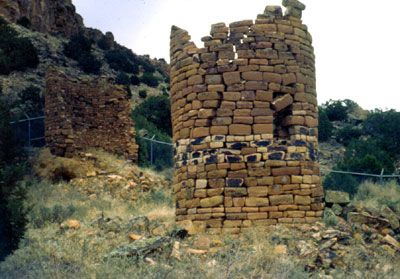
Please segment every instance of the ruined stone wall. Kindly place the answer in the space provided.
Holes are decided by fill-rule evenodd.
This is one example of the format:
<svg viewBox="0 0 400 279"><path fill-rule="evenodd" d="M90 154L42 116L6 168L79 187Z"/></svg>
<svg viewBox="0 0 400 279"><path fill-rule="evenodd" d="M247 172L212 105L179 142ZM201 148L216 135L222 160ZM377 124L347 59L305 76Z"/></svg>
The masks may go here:
<svg viewBox="0 0 400 279"><path fill-rule="evenodd" d="M100 148L113 153L123 155L137 162L138 148L135 142L134 126L131 117L131 105L126 91L120 86L113 85L106 77L95 79L75 79L69 78L59 71L52 69L47 72L45 102L45 130L46 142L54 155L69 157L88 148Z"/></svg>
<svg viewBox="0 0 400 279"><path fill-rule="evenodd" d="M186 31L173 25L171 35L171 86L173 137L176 145L174 188L176 196L176 219L178 223L189 219L201 230L218 233L223 232L237 233L248 227L281 223L311 223L320 219L323 212L323 194L317 160L318 116L316 95L314 54L311 37L300 18L305 6L295 0L284 1L287 13L282 16L282 8L277 6L267 6L264 13L258 16L256 20L245 20L229 24L219 23L212 25L210 35L203 38L204 48L197 48Z"/></svg>

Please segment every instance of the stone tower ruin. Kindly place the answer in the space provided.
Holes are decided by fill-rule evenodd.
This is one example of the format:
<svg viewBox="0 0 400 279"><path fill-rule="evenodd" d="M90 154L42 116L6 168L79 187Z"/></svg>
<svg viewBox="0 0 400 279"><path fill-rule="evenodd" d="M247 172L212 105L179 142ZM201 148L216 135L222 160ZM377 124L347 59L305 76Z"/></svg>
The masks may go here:
<svg viewBox="0 0 400 279"><path fill-rule="evenodd" d="M305 6L297 0L283 0L286 11L283 16L281 6L267 6L263 14L258 15L256 20L245 20L228 24L218 23L211 26L210 36L203 37L204 47L198 49L187 32L173 25L171 33L171 90L173 137L176 146L174 188L176 199L176 217L177 223L189 220L201 230L216 233L224 232L237 233L248 227L287 223L312 223L320 220L323 213L323 195L317 158L318 142L318 112L315 81L315 60L311 37L306 26L302 23L301 16Z"/></svg>

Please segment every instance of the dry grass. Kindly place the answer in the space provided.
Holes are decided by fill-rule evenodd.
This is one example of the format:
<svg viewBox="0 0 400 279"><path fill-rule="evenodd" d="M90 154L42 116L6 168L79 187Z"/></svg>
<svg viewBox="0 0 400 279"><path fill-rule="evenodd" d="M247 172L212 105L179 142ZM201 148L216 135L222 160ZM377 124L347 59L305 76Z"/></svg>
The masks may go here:
<svg viewBox="0 0 400 279"><path fill-rule="evenodd" d="M383 205L385 205L389 207L398 214L400 214L400 186L394 180L383 183L385 184L380 184L369 181L362 183L359 187L357 193L354 198L356 203L373 209L380 210Z"/></svg>
<svg viewBox="0 0 400 279"><path fill-rule="evenodd" d="M197 247L196 241L203 236L190 237L181 241L177 259L168 248L150 256L155 262L154 266L142 260L138 261L132 258L111 258L106 255L122 245L128 245L130 241L128 236L131 232L127 226L133 217L146 216L150 221L150 230L141 234L152 238L152 234L167 235L174 229L174 205L171 188L158 185L157 174L128 165L122 160L106 154L93 151L95 160L89 160L95 169L116 172L123 179L110 179L107 175L75 179L69 182L49 183L44 182L32 185L28 192L27 204L34 213L40 207L66 206L73 205L76 209L71 218L81 221L81 228L77 230L62 230L58 224L50 222L36 229L31 223L19 248L0 265L1 278L247 278L320 278L327 275L337 278L396 278L400 271L398 265L400 254L379 244L366 244L362 238L353 237L350 244L340 246L328 252L336 254L331 263L326 263L315 270L306 271L306 267L315 265L320 254L325 252L319 250L320 243L312 235L328 229L322 225L289 227L283 226L250 229L240 236L205 236L210 239L210 252L201 256L188 253L188 248L203 249ZM361 186L358 196L359 202L367 200L397 202L398 190L395 185L389 183L385 191L377 185L367 184ZM148 177L150 188L145 191L138 186L136 199L114 193L125 186L126 182L144 176ZM287 249L287 253L273 252L278 245L284 245ZM111 221L104 225L99 221L107 218Z"/></svg>

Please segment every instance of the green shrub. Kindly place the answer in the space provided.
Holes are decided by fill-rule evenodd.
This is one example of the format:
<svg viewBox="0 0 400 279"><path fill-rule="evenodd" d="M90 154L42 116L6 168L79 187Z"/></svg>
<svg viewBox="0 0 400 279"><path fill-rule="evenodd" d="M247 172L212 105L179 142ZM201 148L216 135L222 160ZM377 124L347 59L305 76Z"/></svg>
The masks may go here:
<svg viewBox="0 0 400 279"><path fill-rule="evenodd" d="M0 261L13 250L17 248L20 239L24 234L26 222L26 215L27 211L24 205L26 194L26 189L25 184L21 184L18 182L22 179L26 172L26 165L11 164L3 167L0 166L0 218L1 222L0 227Z"/></svg>
<svg viewBox="0 0 400 279"><path fill-rule="evenodd" d="M170 136L172 133L171 114L170 101L168 97L162 96L152 96L147 98L144 102L135 109L133 113L134 117L140 115L146 117L147 121L153 123L156 128L161 132ZM145 128L144 126L139 128Z"/></svg>
<svg viewBox="0 0 400 279"><path fill-rule="evenodd" d="M390 181L387 181L383 184L375 183L371 181L366 181L362 183L359 187L357 192L353 199L356 201L362 203L375 208L379 210L382 206L386 205L391 209L398 214L400 214L400 185L394 180Z"/></svg>
<svg viewBox="0 0 400 279"><path fill-rule="evenodd" d="M91 52L93 42L82 34L78 34L78 35L73 36L68 43L64 45L64 54L68 57L77 60L83 55Z"/></svg>
<svg viewBox="0 0 400 279"><path fill-rule="evenodd" d="M140 98L145 99L147 96L147 91L145 90L140 90L139 93L138 92Z"/></svg>
<svg viewBox="0 0 400 279"><path fill-rule="evenodd" d="M131 83L130 80L129 76L125 73L123 72L119 72L117 76L116 77L115 82L116 84L125 85L129 85Z"/></svg>
<svg viewBox="0 0 400 279"><path fill-rule="evenodd" d="M321 108L319 110L319 122L318 139L321 141L328 141L331 137L333 133L333 126L329 119L325 110Z"/></svg>
<svg viewBox="0 0 400 279"><path fill-rule="evenodd" d="M135 86L140 85L140 80L136 75L132 75L131 78L131 84Z"/></svg>
<svg viewBox="0 0 400 279"><path fill-rule="evenodd" d="M97 43L98 47L102 49L103 50L110 50L112 46L112 42L111 44L110 41L107 37L108 36L103 35L99 41Z"/></svg>
<svg viewBox="0 0 400 279"><path fill-rule="evenodd" d="M171 119L169 99L164 96L150 96L142 104L135 108L132 114L136 127L136 131L145 131L147 136L150 137L154 136L158 140L166 142L171 142L171 124L170 119ZM173 148L172 146L157 144L153 144L153 165L159 170L173 166ZM150 166L150 142L140 137L138 132L136 139L139 146L139 164L146 167Z"/></svg>
<svg viewBox="0 0 400 279"><path fill-rule="evenodd" d="M86 73L92 74L96 74L96 75L100 73L100 70L102 65L101 61L96 58L92 53L88 53L81 55L78 60L78 64L81 69L82 70Z"/></svg>
<svg viewBox="0 0 400 279"><path fill-rule="evenodd" d="M327 190L334 190L347 192L351 195L353 195L356 193L359 183L359 181L353 176L348 174L330 173L325 178L323 182L324 188Z"/></svg>
<svg viewBox="0 0 400 279"><path fill-rule="evenodd" d="M106 52L105 57L108 63L111 68L117 71L122 71L127 73L138 74L139 72L139 68L137 62L137 58L135 54L133 54L131 50L124 48L120 48L111 50Z"/></svg>
<svg viewBox="0 0 400 279"><path fill-rule="evenodd" d="M23 155L22 148L21 144L19 140L15 138L14 132L12 126L10 125L11 119L10 110L12 106L9 101L6 101L5 98L0 97L0 169L7 165L11 165L14 161L16 157ZM1 97L1 91L0 94Z"/></svg>
<svg viewBox="0 0 400 279"><path fill-rule="evenodd" d="M143 59L139 59L139 63L142 67L143 72L155 73L154 72L156 71L156 67L150 63L151 62L147 60L142 58Z"/></svg>
<svg viewBox="0 0 400 279"><path fill-rule="evenodd" d="M331 100L322 105L322 106L326 113L330 121L343 121L347 120L350 107L348 107L348 105L352 106L353 102L355 104L353 101L347 100Z"/></svg>
<svg viewBox="0 0 400 279"><path fill-rule="evenodd" d="M41 228L49 223L55 223L60 224L64 221L71 217L76 211L76 207L72 205L66 206L59 205L55 205L52 207L45 207L41 206L30 211L28 215L29 223L33 225L35 229L36 228Z"/></svg>
<svg viewBox="0 0 400 279"><path fill-rule="evenodd" d="M364 134L370 137L375 139L380 147L389 153L394 158L400 158L400 134L398 129L400 121L400 112L393 110L386 111L384 112L380 110L375 110L374 112L370 113L366 119L363 124L363 130Z"/></svg>
<svg viewBox="0 0 400 279"><path fill-rule="evenodd" d="M26 17L24 16L22 17L17 20L17 24L18 24L28 29L31 27L31 21Z"/></svg>
<svg viewBox="0 0 400 279"><path fill-rule="evenodd" d="M148 72L144 72L140 79L142 83L143 83L151 87L157 87L159 83L159 79L152 74L153 73Z"/></svg>
<svg viewBox="0 0 400 279"><path fill-rule="evenodd" d="M80 34L72 37L68 43L64 45L64 54L68 57L77 61L80 68L82 70L86 73L93 74L99 74L102 65L101 61L94 56L92 52L92 47L93 41L87 38L84 35Z"/></svg>
<svg viewBox="0 0 400 279"><path fill-rule="evenodd" d="M352 126L352 125L347 124L342 128L336 131L336 137L337 141L347 146L352 140L355 140L361 137L362 133L362 130L358 128Z"/></svg>
<svg viewBox="0 0 400 279"><path fill-rule="evenodd" d="M329 208L325 208L323 218L324 223L328 226L336 226L338 223L338 218L333 211Z"/></svg>
<svg viewBox="0 0 400 279"><path fill-rule="evenodd" d="M380 174L382 169L387 173L391 174L394 170L394 162L389 153L382 148L377 140L368 138L370 139L366 139L352 140L349 144L346 149L345 155L342 161L338 163L338 168L342 170L367 173L372 174Z"/></svg>
<svg viewBox="0 0 400 279"><path fill-rule="evenodd" d="M0 24L0 74L4 74L7 75L13 71L24 71L29 68L36 68L39 63L39 59L36 49L28 38L19 37L17 32L4 22Z"/></svg>
<svg viewBox="0 0 400 279"><path fill-rule="evenodd" d="M22 90L18 95L19 99L19 106L23 108L24 112L26 113L30 116L40 116L44 114L44 102L45 102L43 93L42 93L41 89L35 86L30 86Z"/></svg>

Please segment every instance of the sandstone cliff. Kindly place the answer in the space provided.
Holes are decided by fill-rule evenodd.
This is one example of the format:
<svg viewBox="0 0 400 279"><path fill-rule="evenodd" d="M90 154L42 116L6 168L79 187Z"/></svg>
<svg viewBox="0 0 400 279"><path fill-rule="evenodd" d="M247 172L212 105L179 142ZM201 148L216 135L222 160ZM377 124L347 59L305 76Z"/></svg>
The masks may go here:
<svg viewBox="0 0 400 279"><path fill-rule="evenodd" d="M40 32L54 34L52 35L59 34L68 37L77 33L84 28L82 17L78 14L77 14L74 6L70 0L12 0L14 1L6 0L0 0L0 15L14 23L23 18L29 19L32 29Z"/></svg>

